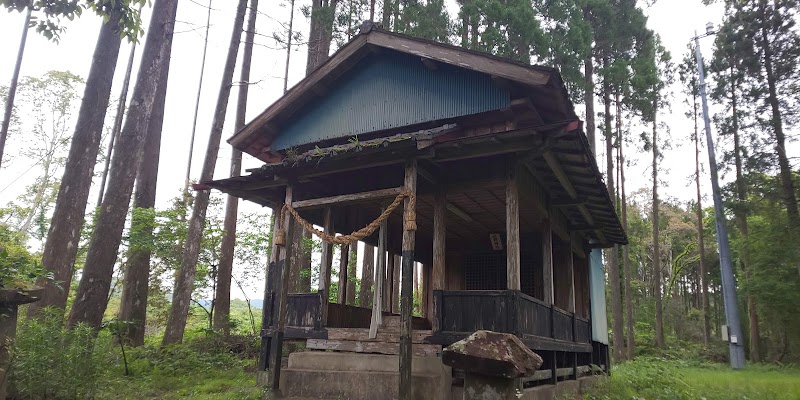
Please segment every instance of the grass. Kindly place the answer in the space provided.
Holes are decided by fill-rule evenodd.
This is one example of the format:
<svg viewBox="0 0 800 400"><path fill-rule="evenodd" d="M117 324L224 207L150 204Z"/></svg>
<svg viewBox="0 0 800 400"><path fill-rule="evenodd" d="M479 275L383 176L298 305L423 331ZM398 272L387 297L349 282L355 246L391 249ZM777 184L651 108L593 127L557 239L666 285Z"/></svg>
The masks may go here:
<svg viewBox="0 0 800 400"><path fill-rule="evenodd" d="M777 367L761 365L752 365L741 371L734 371L722 364L690 362L653 358L642 358L614 367L611 378L599 384L587 399L594 400L652 399L687 400L701 399L710 400L800 400L800 369L788 367Z"/></svg>

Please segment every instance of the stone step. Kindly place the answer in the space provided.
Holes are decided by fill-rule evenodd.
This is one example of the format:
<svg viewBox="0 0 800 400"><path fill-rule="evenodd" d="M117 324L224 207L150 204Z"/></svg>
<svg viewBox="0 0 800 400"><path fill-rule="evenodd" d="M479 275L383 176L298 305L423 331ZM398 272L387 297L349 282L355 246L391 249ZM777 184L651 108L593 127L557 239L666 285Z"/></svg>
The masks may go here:
<svg viewBox="0 0 800 400"><path fill-rule="evenodd" d="M369 329L361 328L327 328L327 339L332 340L352 340L363 341L386 342L394 342L399 343L400 336L399 327L393 328L380 327L377 331L376 339L369 339ZM412 339L412 343L424 344L426 338L432 336L432 330L413 330L411 335Z"/></svg>
<svg viewBox="0 0 800 400"><path fill-rule="evenodd" d="M375 400L398 399L399 372L354 371L338 371L289 368L281 372L281 392L287 397L323 399ZM420 400L449 398L450 378L432 374L412 374L412 398Z"/></svg>

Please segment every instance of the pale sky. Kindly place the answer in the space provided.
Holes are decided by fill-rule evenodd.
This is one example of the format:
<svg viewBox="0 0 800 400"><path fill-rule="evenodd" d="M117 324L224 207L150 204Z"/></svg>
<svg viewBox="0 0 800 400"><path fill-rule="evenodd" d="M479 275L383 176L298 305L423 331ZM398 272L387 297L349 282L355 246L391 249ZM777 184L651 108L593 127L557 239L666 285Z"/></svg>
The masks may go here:
<svg viewBox="0 0 800 400"><path fill-rule="evenodd" d="M206 13L205 0L184 0L179 3L164 121L157 198L158 204L165 206L171 198L177 195L183 186L197 85L200 70ZM288 0L262 0L260 4L252 67L247 116L248 121L281 96L285 51L272 38L273 32L285 32L280 23L289 21ZM86 11L81 19L66 24L67 28L59 44L48 42L34 32L29 33L21 75L39 76L50 70L68 70L84 78L88 75L89 67L101 19ZM236 3L232 0L213 0L208 55L202 93L191 177L196 180L199 175L219 86ZM704 31L707 21L719 25L723 13L721 4L705 6L698 0L661 0L645 11L649 18L648 25L657 32L676 63L680 62L695 31ZM693 147L689 141L692 124L684 115L684 109L677 85L672 110L660 117L670 126L673 147L665 152L661 176L667 187L661 190L662 195L686 201L694 198L693 186L689 186L694 169ZM7 13L2 11L0 19L0 85L7 85L11 78L24 16L18 13ZM0 205L16 198L35 177L35 173L26 172L36 160L18 159L0 170ZM651 185L649 154L639 154L632 158L634 150L630 145L626 150L628 156L637 162L626 171L628 193ZM235 87L231 97L215 177L222 178L228 175L231 147L224 141L232 134L236 92ZM293 48L289 75L290 88L305 75L306 47L301 45ZM118 98L130 46L126 42L121 49L111 98ZM308 1L297 0L294 29L307 38L308 22L300 10ZM713 39L705 38L701 46L706 58L710 57ZM257 167L261 163L246 154L243 169ZM260 207L243 201L240 210L247 212L258 211ZM12 135L7 144L7 152L20 151ZM631 138L637 136L648 127L632 127ZM96 200L96 187L100 184L97 178L90 199L92 205ZM710 189L708 177L703 176L704 193ZM455 15L454 1L448 0L451 17ZM261 298L261 293L255 289L251 297ZM599 153L600 164L603 171L604 155ZM146 28L150 13L146 11L144 16ZM705 151L700 157L707 162ZM577 106L578 112L582 115L582 106ZM138 66L138 53L134 73ZM264 287L258 282L255 287Z"/></svg>

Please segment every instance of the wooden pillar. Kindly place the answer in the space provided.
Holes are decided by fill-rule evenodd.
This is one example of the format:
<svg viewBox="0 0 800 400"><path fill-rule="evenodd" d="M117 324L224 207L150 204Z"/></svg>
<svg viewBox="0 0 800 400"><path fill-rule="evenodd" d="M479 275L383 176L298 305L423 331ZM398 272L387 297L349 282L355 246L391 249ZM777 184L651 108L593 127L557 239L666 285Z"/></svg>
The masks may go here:
<svg viewBox="0 0 800 400"><path fill-rule="evenodd" d="M322 246L321 263L321 267L318 290L321 294L320 323L320 328L327 326L328 306L330 295L330 287L332 271L333 248L333 244L329 243L323 241ZM324 213L324 229L325 233L331 235L334 233L331 207L326 207Z"/></svg>
<svg viewBox="0 0 800 400"><path fill-rule="evenodd" d="M402 267L401 264L401 255L391 255L393 268L392 269L393 273L392 280L392 287L391 312L395 314L399 314L400 310L399 306L400 292L400 279Z"/></svg>
<svg viewBox="0 0 800 400"><path fill-rule="evenodd" d="M271 336L267 336L267 331L270 327L274 312L274 303L273 301L276 284L275 282L279 274L276 270L276 265L280 249L277 245L274 239L277 231L278 215L284 204L280 203L272 210L271 227L273 241L272 240L266 274L262 310L261 337L262 337L261 350L259 360L259 371L266 371L269 367L269 360L272 338Z"/></svg>
<svg viewBox="0 0 800 400"><path fill-rule="evenodd" d="M278 292L276 309L277 311L277 321L275 329L273 331L273 347L271 351L272 365L270 371L270 384L273 391L277 392L279 389L283 339L284 335L288 307L287 300L289 281L290 258L286 256L291 252L292 241L291 239L294 227L294 218L287 214L282 223L286 238L283 250L277 251L276 273L280 274L280 285L276 288ZM288 185L286 189L285 200L286 205L292 203L292 186Z"/></svg>
<svg viewBox="0 0 800 400"><path fill-rule="evenodd" d="M430 315L430 296L432 289L430 281L432 268L430 264L421 264L421 277L422 281L421 286L420 305L421 311L420 313L423 318L428 318Z"/></svg>
<svg viewBox="0 0 800 400"><path fill-rule="evenodd" d="M542 228L543 260L542 276L543 290L543 301L548 305L552 305L554 301L553 270L553 246L552 237L551 220L548 218L543 221Z"/></svg>
<svg viewBox="0 0 800 400"><path fill-rule="evenodd" d="M386 261L385 253L386 247L386 238L388 223L387 221L383 221L380 226L377 253L378 255L377 259L374 295L372 309L372 317L370 326L369 339L375 339L378 327L383 324L382 317L384 302L384 294L383 292L385 280L384 275L385 275Z"/></svg>
<svg viewBox="0 0 800 400"><path fill-rule="evenodd" d="M412 400L412 343L411 339L412 329L412 315L413 299L412 286L414 263L415 230L409 230L404 226L402 241L402 279L400 315L399 376L399 400ZM407 161L405 165L405 171L404 188L411 193L416 194L417 170L417 161L413 159ZM404 221L416 220L415 211L408 197L404 203Z"/></svg>
<svg viewBox="0 0 800 400"><path fill-rule="evenodd" d="M574 255L572 250L573 246L571 238L569 248L567 252L567 271L569 291L568 304L568 311L574 314L576 310L575 293L575 284L574 261Z"/></svg>
<svg viewBox="0 0 800 400"><path fill-rule="evenodd" d="M393 258L391 254L385 251L382 255L378 255L383 258L383 261L385 266L384 271L383 292L382 290L383 300L383 312L391 312L391 307L392 291L393 283L392 279L393 275L392 266ZM388 248L388 243L384 246Z"/></svg>
<svg viewBox="0 0 800 400"><path fill-rule="evenodd" d="M433 256L432 291L440 291L445 289L446 263L446 194L443 192L438 192L435 197L434 201ZM438 312L437 296L433 296L431 323L434 332L438 331L440 324Z"/></svg>
<svg viewBox="0 0 800 400"><path fill-rule="evenodd" d="M519 193L516 179L515 168L510 171L506 187L506 233L507 243L506 247L507 251L507 288L511 290L520 290L521 286L520 275L520 249L519 226Z"/></svg>
<svg viewBox="0 0 800 400"><path fill-rule="evenodd" d="M349 245L341 245L340 254L340 263L337 299L339 304L346 304L348 285L348 274L349 252Z"/></svg>

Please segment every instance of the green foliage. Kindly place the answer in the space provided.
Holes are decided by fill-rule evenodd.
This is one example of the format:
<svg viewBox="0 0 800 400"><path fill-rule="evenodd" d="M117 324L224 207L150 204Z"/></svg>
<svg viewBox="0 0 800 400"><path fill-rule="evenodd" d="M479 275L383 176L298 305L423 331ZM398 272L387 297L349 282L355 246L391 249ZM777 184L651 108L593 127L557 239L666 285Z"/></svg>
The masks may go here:
<svg viewBox="0 0 800 400"><path fill-rule="evenodd" d="M63 24L64 19L71 21L81 16L84 9L89 9L107 21L112 18L119 22L120 36L135 40L142 35L140 12L137 6L143 6L147 0L32 0L0 0L0 6L4 7L9 10L23 11L31 7L34 12L28 25L49 40L60 41L60 34L67 29Z"/></svg>
<svg viewBox="0 0 800 400"><path fill-rule="evenodd" d="M36 280L42 277L48 277L52 278L52 274L45 270L41 265L38 258L31 254L25 246L25 235L19 232L13 230L6 224L0 223L0 289L9 288L16 288L21 289L30 288Z"/></svg>
<svg viewBox="0 0 800 400"><path fill-rule="evenodd" d="M42 319L27 319L19 325L17 337L12 349L10 372L10 389L12 397L22 399L71 399L90 398L96 395L99 378L106 368L111 343L109 335L102 334L95 339L96 333L90 327L79 325L71 329L65 329L61 313L50 309Z"/></svg>
<svg viewBox="0 0 800 400"><path fill-rule="evenodd" d="M674 400L693 400L697 399L716 400L735 400L768 399L782 400L797 399L800 393L800 370L787 368L765 367L749 367L742 371L734 371L722 364L679 361L672 361L661 358L642 358L614 367L610 378L599 381L584 399L591 400L665 399Z"/></svg>

